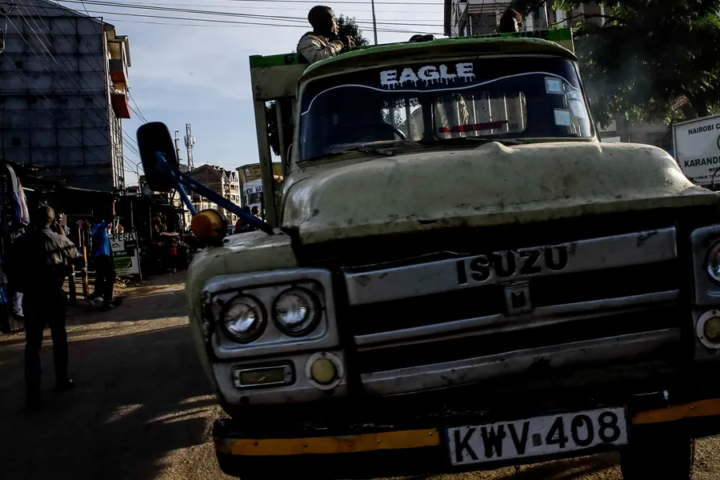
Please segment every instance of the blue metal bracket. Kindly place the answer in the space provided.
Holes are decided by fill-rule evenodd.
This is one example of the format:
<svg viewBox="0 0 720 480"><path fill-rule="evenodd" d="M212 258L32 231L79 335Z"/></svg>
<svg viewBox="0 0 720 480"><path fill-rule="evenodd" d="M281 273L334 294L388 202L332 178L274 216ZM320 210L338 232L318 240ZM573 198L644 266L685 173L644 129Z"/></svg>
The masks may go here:
<svg viewBox="0 0 720 480"><path fill-rule="evenodd" d="M230 211L242 218L244 222L255 226L267 234L273 234L273 229L269 224L256 217L212 190L198 182L188 175L182 172L176 167L169 164L161 152L156 152L157 164L158 170L172 179L183 201L193 216L198 213L188 196L185 187L205 197L209 200L215 203L220 207Z"/></svg>

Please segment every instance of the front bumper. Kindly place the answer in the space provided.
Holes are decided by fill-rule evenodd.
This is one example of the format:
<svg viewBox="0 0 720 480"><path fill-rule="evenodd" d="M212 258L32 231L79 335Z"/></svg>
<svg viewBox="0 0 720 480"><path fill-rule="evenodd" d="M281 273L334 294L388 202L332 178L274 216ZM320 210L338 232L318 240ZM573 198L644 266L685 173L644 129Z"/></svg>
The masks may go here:
<svg viewBox="0 0 720 480"><path fill-rule="evenodd" d="M591 409L622 406L627 408L629 442L640 433L683 435L692 438L720 433L720 385L716 390L705 383L688 389L608 396L593 398L587 394L583 397L527 397L486 402L482 408L463 407L459 404L439 408L432 398L425 398L402 414L398 409L407 399L378 399L374 405L366 402L365 409L359 416L350 413L361 407L345 407L345 422L342 413L328 409L327 422L289 421L264 427L239 420L217 420L213 433L219 464L225 473L241 477L280 478L284 475L308 475L313 478L368 478L457 472L499 468L506 465L532 463L540 460L585 455L615 449L610 446L600 446L568 453L460 466L451 465L446 429L453 426L490 424L552 414L575 412ZM367 421L366 413L379 407L385 412L377 415L377 421ZM534 398L529 405L526 398Z"/></svg>

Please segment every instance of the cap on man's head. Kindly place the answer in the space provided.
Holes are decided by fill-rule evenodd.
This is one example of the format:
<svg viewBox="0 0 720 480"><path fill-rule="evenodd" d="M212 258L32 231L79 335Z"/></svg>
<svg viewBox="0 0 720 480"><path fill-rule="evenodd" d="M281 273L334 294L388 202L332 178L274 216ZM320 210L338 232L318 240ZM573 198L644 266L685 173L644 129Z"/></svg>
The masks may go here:
<svg viewBox="0 0 720 480"><path fill-rule="evenodd" d="M314 28L318 28L327 27L330 20L334 14L331 8L327 6L319 5L312 7L308 14L308 21Z"/></svg>

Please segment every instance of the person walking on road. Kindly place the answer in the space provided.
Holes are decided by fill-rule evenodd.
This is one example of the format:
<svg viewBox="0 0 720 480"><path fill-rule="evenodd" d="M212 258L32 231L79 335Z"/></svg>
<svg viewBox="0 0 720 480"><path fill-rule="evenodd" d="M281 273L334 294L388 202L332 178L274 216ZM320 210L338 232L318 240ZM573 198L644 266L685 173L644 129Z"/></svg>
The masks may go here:
<svg viewBox="0 0 720 480"><path fill-rule="evenodd" d="M91 297L95 298L102 295L103 301L102 309L106 311L112 309L113 289L116 277L114 262L112 256L112 252L107 232L108 221L102 220L94 226L91 232L92 240L92 248L95 266L95 288Z"/></svg>
<svg viewBox="0 0 720 480"><path fill-rule="evenodd" d="M41 396L40 392L41 374L40 353L45 325L49 325L51 331L56 379L56 390L60 392L74 388L73 380L68 376L68 356L67 335L65 327L65 309L66 299L62 287L69 263L82 264L83 259L74 244L65 237L52 232L50 228L55 219L54 210L48 206L43 206L36 212L34 220L36 228L28 232L17 241L14 257L17 263L12 270L11 281L15 281L19 292L23 292L23 306L26 336L25 361L25 373L27 392L26 405L29 410L38 410L41 406Z"/></svg>

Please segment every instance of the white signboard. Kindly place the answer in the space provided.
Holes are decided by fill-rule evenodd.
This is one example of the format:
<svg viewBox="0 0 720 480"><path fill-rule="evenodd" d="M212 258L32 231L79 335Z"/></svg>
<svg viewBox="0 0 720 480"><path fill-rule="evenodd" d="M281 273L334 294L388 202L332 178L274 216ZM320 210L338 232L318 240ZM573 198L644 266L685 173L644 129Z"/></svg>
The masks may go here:
<svg viewBox="0 0 720 480"><path fill-rule="evenodd" d="M601 142L604 143L622 143L621 141L621 137L617 136L613 137L609 137L601 138Z"/></svg>
<svg viewBox="0 0 720 480"><path fill-rule="evenodd" d="M673 127L673 134L675 158L685 175L692 181L701 185L711 185L713 175L720 166L720 115L715 115L676 124ZM720 172L714 180L720 184Z"/></svg>
<svg viewBox="0 0 720 480"><path fill-rule="evenodd" d="M125 276L140 275L137 235L135 232L108 235L114 259L116 274L119 276Z"/></svg>

